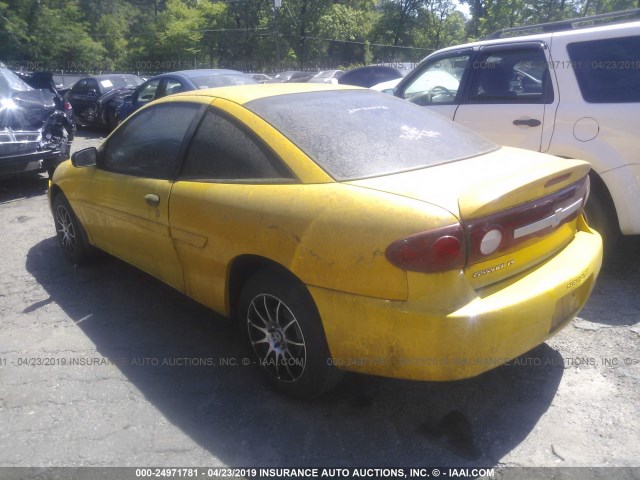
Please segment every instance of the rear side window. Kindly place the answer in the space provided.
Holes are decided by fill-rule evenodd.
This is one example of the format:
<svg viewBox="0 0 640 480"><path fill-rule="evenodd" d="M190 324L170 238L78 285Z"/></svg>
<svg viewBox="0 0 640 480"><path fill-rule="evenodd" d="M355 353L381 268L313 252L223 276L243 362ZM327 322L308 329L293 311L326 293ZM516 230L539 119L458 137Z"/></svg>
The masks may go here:
<svg viewBox="0 0 640 480"><path fill-rule="evenodd" d="M577 79L584 100L590 103L623 103L640 102L640 35L631 37L617 38L575 43L569 44L567 48Z"/></svg>
<svg viewBox="0 0 640 480"><path fill-rule="evenodd" d="M239 125L222 113L208 109L194 137L186 157L181 176L181 180L213 181L223 183L289 183L294 180L294 176L284 164L261 142Z"/></svg>

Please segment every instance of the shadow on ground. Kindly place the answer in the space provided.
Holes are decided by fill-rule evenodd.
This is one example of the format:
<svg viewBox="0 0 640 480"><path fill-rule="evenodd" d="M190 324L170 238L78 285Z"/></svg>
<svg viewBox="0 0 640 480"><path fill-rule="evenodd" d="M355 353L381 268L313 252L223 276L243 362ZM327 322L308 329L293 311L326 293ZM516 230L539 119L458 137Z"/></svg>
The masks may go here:
<svg viewBox="0 0 640 480"><path fill-rule="evenodd" d="M7 178L0 179L0 205L15 201L29 198L45 194L48 187L48 178L46 174L31 173Z"/></svg>
<svg viewBox="0 0 640 480"><path fill-rule="evenodd" d="M622 237L611 254L606 257L601 272L588 303L579 316L595 323L600 323L612 326L631 326L640 323L640 297L638 293L640 289L640 235Z"/></svg>
<svg viewBox="0 0 640 480"><path fill-rule="evenodd" d="M266 387L254 366L244 367L241 362L247 355L232 324L143 273L107 255L88 267L75 268L64 261L54 237L33 245L27 256L27 269L95 345L101 356L120 360L119 367L123 374L166 418L221 461L230 466L433 466L492 466L524 440L551 404L563 374L563 357L544 344L520 359L517 365L504 366L470 380L447 383L412 382L348 374L336 390L312 402L300 402L284 398ZM176 366L177 359L214 360L215 366ZM161 365L164 360L175 365ZM219 365L222 358L228 366ZM26 309L38 309L37 304Z"/></svg>

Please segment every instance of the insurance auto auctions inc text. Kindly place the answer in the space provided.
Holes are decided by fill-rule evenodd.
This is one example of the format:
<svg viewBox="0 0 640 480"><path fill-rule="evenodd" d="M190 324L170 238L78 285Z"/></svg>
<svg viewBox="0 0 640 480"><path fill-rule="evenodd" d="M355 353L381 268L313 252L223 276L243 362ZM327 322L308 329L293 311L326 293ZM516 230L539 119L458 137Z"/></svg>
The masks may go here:
<svg viewBox="0 0 640 480"><path fill-rule="evenodd" d="M441 478L491 478L495 476L494 469L470 468L370 468L303 468L299 469L293 468L262 468L257 471L258 477L285 478Z"/></svg>

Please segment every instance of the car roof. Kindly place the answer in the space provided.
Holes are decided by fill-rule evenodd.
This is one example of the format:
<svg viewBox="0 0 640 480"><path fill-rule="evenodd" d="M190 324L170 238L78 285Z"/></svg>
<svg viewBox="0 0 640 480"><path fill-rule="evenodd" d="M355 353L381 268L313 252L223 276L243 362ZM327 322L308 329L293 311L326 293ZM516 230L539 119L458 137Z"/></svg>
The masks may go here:
<svg viewBox="0 0 640 480"><path fill-rule="evenodd" d="M484 47L494 45L502 45L509 43L540 41L545 41L551 37L572 36L585 40L594 40L598 38L597 34L602 31L613 31L617 30L621 31L631 29L636 29L640 27L640 22L636 21L635 22L615 23L612 24L598 25L592 27L550 32L539 32L523 35L481 39L477 41L448 47L437 50L422 59L421 63L428 58L437 55L448 52L466 49Z"/></svg>
<svg viewBox="0 0 640 480"><path fill-rule="evenodd" d="M183 75L187 77L212 76L210 75L236 75L238 74L245 75L241 72L236 70L226 69L195 69L191 70L185 70L173 72L169 72L164 75L174 74Z"/></svg>
<svg viewBox="0 0 640 480"><path fill-rule="evenodd" d="M204 96L208 97L225 99L239 104L243 104L258 99L283 95L322 91L349 90L357 89L366 91L367 89L346 85L332 85L316 83L312 84L304 83L270 83L268 84L255 84L232 86L228 86L184 92L157 100L155 103L166 101L174 101L182 97Z"/></svg>
<svg viewBox="0 0 640 480"><path fill-rule="evenodd" d="M134 74L101 74L99 75L94 75L83 77L83 79L86 78L91 78L99 80L104 79L109 79L117 77L117 78L130 77L134 77L141 78Z"/></svg>
<svg viewBox="0 0 640 480"><path fill-rule="evenodd" d="M205 77L225 75L231 75L235 76L237 75L250 76L239 71L227 69L196 69L194 70L186 70L162 73L163 74L156 75L148 79L147 81L155 80L170 77L182 77L188 79L192 79L201 77Z"/></svg>

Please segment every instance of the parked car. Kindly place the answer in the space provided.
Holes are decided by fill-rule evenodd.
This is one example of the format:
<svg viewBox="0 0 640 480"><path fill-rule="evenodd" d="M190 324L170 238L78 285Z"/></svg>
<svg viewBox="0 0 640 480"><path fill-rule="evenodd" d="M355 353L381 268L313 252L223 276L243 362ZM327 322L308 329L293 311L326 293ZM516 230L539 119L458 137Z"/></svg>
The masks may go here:
<svg viewBox="0 0 640 480"><path fill-rule="evenodd" d="M372 66L359 67L345 72L338 80L339 84L358 86L362 87L369 88L377 84L395 79L402 78L402 73L395 68L387 66L371 65Z"/></svg>
<svg viewBox="0 0 640 480"><path fill-rule="evenodd" d="M280 73L276 75L270 80L264 83L302 83L306 82L313 77L314 73L310 72L298 71L286 71Z"/></svg>
<svg viewBox="0 0 640 480"><path fill-rule="evenodd" d="M117 126L116 112L124 100L125 96L130 95L133 90L144 82L138 75L124 74L106 74L83 78L74 84L65 95L65 99L73 106L74 119L77 126L93 126L104 127L110 130Z"/></svg>
<svg viewBox="0 0 640 480"><path fill-rule="evenodd" d="M24 173L48 171L51 176L56 167L63 159L68 158L73 131L72 126L62 109L58 109L54 96L48 89L39 89L31 87L21 79L4 64L0 62L0 178Z"/></svg>
<svg viewBox="0 0 640 480"><path fill-rule="evenodd" d="M316 83L337 84L340 77L344 74L344 70L326 70L318 73L308 80L309 83Z"/></svg>
<svg viewBox="0 0 640 480"><path fill-rule="evenodd" d="M116 112L116 122L120 123L133 112L142 106L154 100L169 95L181 92L222 86L254 84L259 82L253 78L239 71L224 69L195 69L166 73L151 78L138 87L133 93L125 97L123 102Z"/></svg>
<svg viewBox="0 0 640 480"><path fill-rule="evenodd" d="M51 94L53 100L58 110L64 112L67 119L66 127L68 135L68 140L71 141L75 134L75 126L73 122L73 109L70 103L64 99L64 95L55 83L53 74L50 72L31 72L27 73L21 72L14 72L21 79L31 87L35 89L43 90Z"/></svg>
<svg viewBox="0 0 640 480"><path fill-rule="evenodd" d="M259 83L265 83L272 79L272 77L266 74L262 73L251 73L250 76Z"/></svg>
<svg viewBox="0 0 640 480"><path fill-rule="evenodd" d="M66 74L53 74L52 77L57 91L63 96L64 96L71 87L80 80L86 77L86 75L64 73Z"/></svg>
<svg viewBox="0 0 640 480"><path fill-rule="evenodd" d="M313 84L239 86L199 91L197 97L186 93L163 98L139 110L97 149L83 149L57 168L49 195L59 243L66 258L75 265L86 260L94 246L139 267L201 303L240 322L264 376L281 391L299 397L317 396L338 381L341 370L419 380L454 380L478 375L530 350L564 327L586 303L601 266L602 248L600 236L589 228L580 214L588 194L589 163L499 146L472 132L408 102L367 89Z"/></svg>
<svg viewBox="0 0 640 480"><path fill-rule="evenodd" d="M636 124L640 115L640 10L503 30L482 41L443 49L426 57L416 69L405 77L395 89L395 95L421 105L454 121L471 128L500 144L544 152L560 157L585 159L591 164L591 192L587 210L588 222L605 236L605 244L613 248L618 234L640 235L640 210L637 206L640 195L640 140ZM608 20L622 23L602 23Z"/></svg>
<svg viewBox="0 0 640 480"><path fill-rule="evenodd" d="M395 79L382 82L374 85L370 87L373 91L374 90L378 91L382 93L393 95L395 87L398 85L402 78L395 78Z"/></svg>

